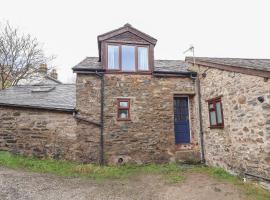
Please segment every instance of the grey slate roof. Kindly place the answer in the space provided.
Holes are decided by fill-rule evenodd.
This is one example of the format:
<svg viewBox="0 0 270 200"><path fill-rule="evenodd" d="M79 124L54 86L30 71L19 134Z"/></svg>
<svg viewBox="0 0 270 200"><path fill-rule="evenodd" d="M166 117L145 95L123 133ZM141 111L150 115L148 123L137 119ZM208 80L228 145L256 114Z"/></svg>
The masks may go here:
<svg viewBox="0 0 270 200"><path fill-rule="evenodd" d="M71 69L74 69L72 70L83 69L102 69L102 66L100 61L99 63L99 58L97 57L87 57L79 63Z"/></svg>
<svg viewBox="0 0 270 200"><path fill-rule="evenodd" d="M261 70L266 71L270 71L270 59L255 59L237 58L228 58L202 57L195 57L195 63L196 61L207 62L217 64L227 65L229 66L240 67L244 68ZM191 60L189 61L193 61L193 57L186 57L186 61Z"/></svg>
<svg viewBox="0 0 270 200"><path fill-rule="evenodd" d="M9 88L5 90L0 90L0 105L12 106L23 107L40 108L53 110L57 110L72 111L75 109L76 93L76 88L74 84L58 84L56 85L30 86L31 85L23 86L17 86Z"/></svg>
<svg viewBox="0 0 270 200"><path fill-rule="evenodd" d="M188 72L187 65L185 61L179 60L155 60L154 63L154 71L163 72ZM93 70L98 69L102 70L102 66L101 64L98 60L98 57L86 57L85 59L75 66L74 65L73 70L78 70L89 69Z"/></svg>
<svg viewBox="0 0 270 200"><path fill-rule="evenodd" d="M155 60L154 63L154 71L167 72L189 72L188 70L188 66L186 62L181 60Z"/></svg>

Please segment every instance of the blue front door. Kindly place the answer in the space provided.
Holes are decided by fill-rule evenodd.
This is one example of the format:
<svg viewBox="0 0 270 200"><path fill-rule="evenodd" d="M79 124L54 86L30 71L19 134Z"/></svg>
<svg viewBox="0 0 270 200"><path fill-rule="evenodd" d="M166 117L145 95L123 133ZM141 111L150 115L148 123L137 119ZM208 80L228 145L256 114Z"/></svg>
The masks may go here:
<svg viewBox="0 0 270 200"><path fill-rule="evenodd" d="M188 97L174 97L174 120L175 138L175 142L176 144L185 143L190 143L190 135L189 120Z"/></svg>

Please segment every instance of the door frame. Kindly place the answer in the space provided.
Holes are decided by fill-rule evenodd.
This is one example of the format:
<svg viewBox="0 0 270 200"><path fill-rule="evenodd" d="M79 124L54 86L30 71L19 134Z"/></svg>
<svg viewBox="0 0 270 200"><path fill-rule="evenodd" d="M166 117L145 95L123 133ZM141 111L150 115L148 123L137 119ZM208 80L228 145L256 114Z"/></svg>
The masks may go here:
<svg viewBox="0 0 270 200"><path fill-rule="evenodd" d="M178 94L174 94L173 97L173 103L174 101L174 98L181 97L179 98L184 97L186 97L188 100L188 113L189 117L188 115L189 121L189 128L190 142L188 143L183 143L175 144L175 145L190 144L192 143L192 133L191 135L192 131L191 123L190 104L190 96L188 95ZM175 123L174 118L174 103L173 104L173 123ZM174 134L175 132L175 127L174 125L176 124L173 124L174 128Z"/></svg>

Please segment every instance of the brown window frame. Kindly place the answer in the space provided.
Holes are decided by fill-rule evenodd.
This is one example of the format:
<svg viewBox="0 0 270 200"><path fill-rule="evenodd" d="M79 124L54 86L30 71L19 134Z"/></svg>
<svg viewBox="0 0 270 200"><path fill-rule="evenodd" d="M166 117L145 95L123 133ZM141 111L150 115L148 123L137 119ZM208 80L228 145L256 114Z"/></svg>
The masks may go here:
<svg viewBox="0 0 270 200"><path fill-rule="evenodd" d="M126 98L118 98L117 101L117 120L120 121L131 121L130 110L130 99ZM128 118L120 118L120 110L127 110L128 112ZM126 107L120 106L120 102L127 102L128 104L128 106Z"/></svg>
<svg viewBox="0 0 270 200"><path fill-rule="evenodd" d="M118 72L128 73L149 72L151 71L150 64L150 50L149 45L134 44L118 43L107 43L106 46L106 66L105 66L107 71ZM135 66L135 70L133 71L123 71L122 68L122 46L131 46L135 47ZM108 46L119 46L119 64L120 66L116 69L109 69L108 64ZM140 70L138 64L138 47L144 47L148 49L148 70Z"/></svg>
<svg viewBox="0 0 270 200"><path fill-rule="evenodd" d="M216 128L220 128L223 129L224 127L224 122L223 109L221 97L216 97L218 98L212 98L214 99L207 100L208 104L209 120L210 127L208 127L212 129ZM220 103L220 107L222 123L218 123L218 115L216 107L216 103L220 102L218 103ZM211 112L215 112L216 120L216 125L212 125L211 122ZM213 104L213 108L210 108L210 104Z"/></svg>
<svg viewBox="0 0 270 200"><path fill-rule="evenodd" d="M120 57L121 52L122 54L122 49L120 44L107 44L106 49L106 53L107 51L106 56L106 62L107 60L106 66L107 70L113 71L117 71L121 70L122 63L121 63L122 61ZM109 63L108 59L109 61L108 56L109 56L108 51L108 47L110 46L118 46L118 62L119 66L115 69L110 69L108 66Z"/></svg>
<svg viewBox="0 0 270 200"><path fill-rule="evenodd" d="M143 45L136 45L136 52L135 50L136 54L136 58L135 56L136 60L136 66L137 64L136 68L137 72L149 72L150 70L150 57L149 52L150 54L150 50L149 46ZM141 47L147 48L148 62L148 70L141 70L139 69L139 65L138 62L139 64L138 48Z"/></svg>

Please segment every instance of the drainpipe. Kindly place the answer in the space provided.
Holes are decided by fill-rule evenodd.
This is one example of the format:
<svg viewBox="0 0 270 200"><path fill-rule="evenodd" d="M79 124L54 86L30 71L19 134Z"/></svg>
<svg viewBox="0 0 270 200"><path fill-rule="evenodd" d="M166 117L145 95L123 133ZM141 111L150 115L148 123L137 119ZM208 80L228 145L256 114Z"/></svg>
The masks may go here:
<svg viewBox="0 0 270 200"><path fill-rule="evenodd" d="M203 133L202 120L202 111L201 106L202 108L201 101L201 92L199 76L198 74L195 76L191 74L190 78L194 80L196 84L198 96L198 101L199 117L199 134L200 138L201 154L201 163L205 163L204 145Z"/></svg>
<svg viewBox="0 0 270 200"><path fill-rule="evenodd" d="M199 116L199 122L200 132L200 136L201 152L201 161L204 165L205 161L205 157L204 142L204 140L203 126L202 115L202 110L201 95L201 91L199 75L198 73L196 84L197 83L198 100Z"/></svg>
<svg viewBox="0 0 270 200"><path fill-rule="evenodd" d="M246 172L245 171L244 175L247 176L253 177L259 180L262 180L270 183L270 179L265 177L263 177L256 175Z"/></svg>
<svg viewBox="0 0 270 200"><path fill-rule="evenodd" d="M100 146L99 157L99 161L100 165L104 165L104 134L103 136L104 128L104 75L101 73L96 72L95 74L100 78L101 82L101 90L100 88L101 97L100 104L101 102L100 111Z"/></svg>

